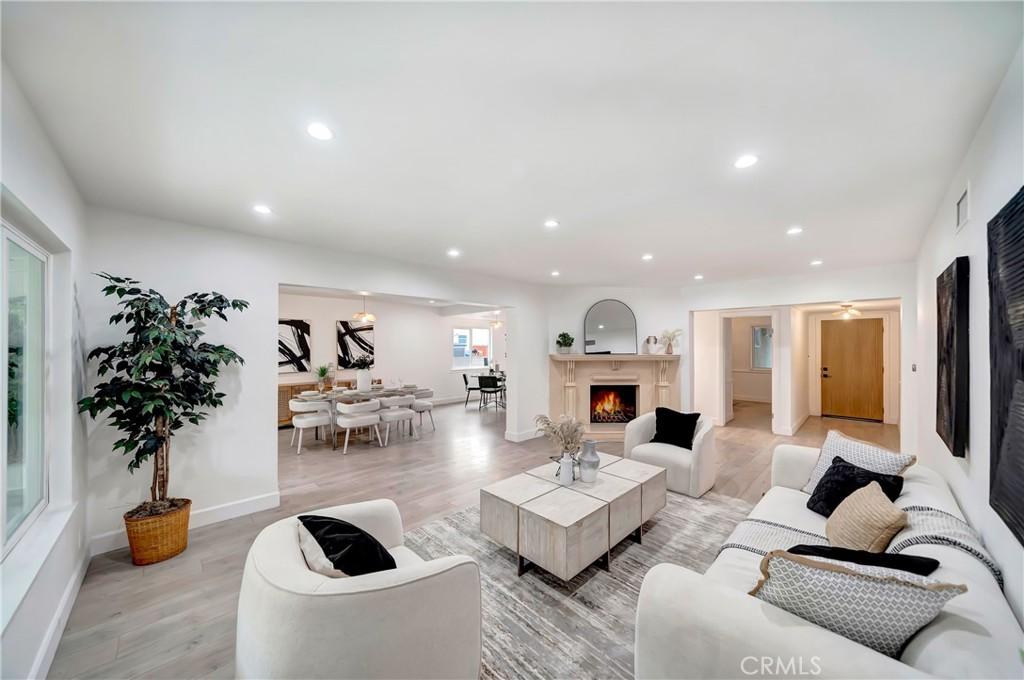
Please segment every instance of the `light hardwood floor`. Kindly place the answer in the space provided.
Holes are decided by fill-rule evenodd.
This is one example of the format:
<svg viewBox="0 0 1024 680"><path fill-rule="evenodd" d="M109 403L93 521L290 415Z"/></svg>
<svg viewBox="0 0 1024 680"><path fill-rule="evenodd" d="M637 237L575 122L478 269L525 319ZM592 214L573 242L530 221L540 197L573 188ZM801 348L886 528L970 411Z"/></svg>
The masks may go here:
<svg viewBox="0 0 1024 680"><path fill-rule="evenodd" d="M476 503L482 486L545 462L552 451L543 439L516 444L503 440L504 414L456 405L435 407L436 433L427 424L421 440L404 438L382 450L363 443L352 446L347 457L308 437L300 457L289 447L290 429L278 432L281 507L193 530L187 552L166 562L142 568L132 566L126 548L93 558L51 667L50 677L147 678L233 677L235 614L242 569L249 545L261 528L280 518L321 507L382 497L395 499L408 529ZM831 427L894 449L899 445L898 427L811 417L795 437L777 437L768 430L768 405L737 402L735 421L717 431L720 467L714 491L755 502L768 487L771 449L781 441L818 445ZM610 453L621 453L621 443L601 446Z"/></svg>

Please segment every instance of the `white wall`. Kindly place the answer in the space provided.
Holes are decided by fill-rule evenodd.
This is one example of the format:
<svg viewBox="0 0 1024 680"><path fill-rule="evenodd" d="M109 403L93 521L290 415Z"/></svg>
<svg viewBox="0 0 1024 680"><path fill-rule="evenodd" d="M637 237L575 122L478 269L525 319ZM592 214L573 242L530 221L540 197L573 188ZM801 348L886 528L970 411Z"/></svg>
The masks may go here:
<svg viewBox="0 0 1024 680"><path fill-rule="evenodd" d="M1019 50L963 161L937 208L935 217L926 234L917 261L917 331L918 397L912 408L918 415L919 456L925 463L940 470L949 481L964 512L982 534L988 547L1006 575L1006 592L1018 619L1022 619L1024 592L1024 550L989 505L990 425L989 307L987 273L987 223L1024 184L1024 68ZM970 257L970 400L969 449L967 459L954 459L936 433L936 278L958 255ZM969 181L971 190L970 220L958 234L954 229L954 205Z"/></svg>
<svg viewBox="0 0 1024 680"><path fill-rule="evenodd" d="M731 319L732 335L731 369L733 380L733 400L763 402L771 403L772 394L772 371L763 369L755 370L752 366L752 329L756 326L764 326L771 327L771 317L737 317Z"/></svg>
<svg viewBox="0 0 1024 680"><path fill-rule="evenodd" d="M3 629L0 674L3 678L45 676L87 566L86 509L83 503L86 465L84 428L73 407L82 385L81 371L80 320L76 312L74 280L80 264L83 237L82 204L79 194L5 63L2 70L2 146L3 218L52 252L49 321L52 339L48 357L48 392L46 437L51 469L48 508L4 560L0 571Z"/></svg>
<svg viewBox="0 0 1024 680"><path fill-rule="evenodd" d="M790 381L791 389L790 393L791 405L791 431L796 432L809 416L809 365L810 359L808 341L808 313L795 307L790 309L790 329L791 335L790 348L791 352Z"/></svg>
<svg viewBox="0 0 1024 680"><path fill-rule="evenodd" d="M226 401L200 428L186 428L175 438L170 493L193 498L193 527L277 503L276 386L277 382L276 339L280 283L338 289L364 289L391 294L486 303L507 307L508 326L515 330L508 342L509 396L506 436L516 441L535 435L531 418L547 400L547 342L542 297L538 289L497 279L461 274L455 269L434 269L184 224L162 221L99 208L88 210L87 270L133 275L173 299L196 290L214 290L252 303L246 312L229 314L229 322L210 321L207 328L210 341L226 343L246 358L245 366L227 369L220 382ZM147 495L146 474L128 476L121 456L110 452L115 433L107 427L91 423L89 443L89 534L97 551L124 544L120 514ZM101 295L96 277L83 276L79 284L88 347L117 340L120 332L105 325L114 303Z"/></svg>
<svg viewBox="0 0 1024 680"><path fill-rule="evenodd" d="M452 329L457 328L487 328L494 317L486 318L442 315L439 308L383 300L368 296L366 306L378 318L374 325L375 363L372 374L386 382L397 379L433 388L435 402L462 401L466 395L461 373L476 374L483 370L462 371L452 370ZM279 317L311 320L311 363L313 367L337 363L335 324L337 320L346 320L362 308L362 300L304 295L281 294ZM492 330L492 359L505 366L507 325ZM282 384L315 381L309 373L287 373L278 375ZM338 371L339 377L354 380L356 371Z"/></svg>

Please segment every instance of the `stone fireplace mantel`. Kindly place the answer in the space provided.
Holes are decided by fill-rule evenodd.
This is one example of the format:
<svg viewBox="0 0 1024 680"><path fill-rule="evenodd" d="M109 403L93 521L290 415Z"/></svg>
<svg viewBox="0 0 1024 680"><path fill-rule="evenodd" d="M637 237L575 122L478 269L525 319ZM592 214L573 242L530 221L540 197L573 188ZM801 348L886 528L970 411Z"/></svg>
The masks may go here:
<svg viewBox="0 0 1024 680"><path fill-rule="evenodd" d="M549 407L550 416L555 418L564 414L579 419L583 424L588 438L609 441L622 440L625 429L624 423L590 423L590 397L592 385L635 385L637 389L637 415L652 411L659 406L679 409L679 385L678 381L679 355L646 355L550 354Z"/></svg>

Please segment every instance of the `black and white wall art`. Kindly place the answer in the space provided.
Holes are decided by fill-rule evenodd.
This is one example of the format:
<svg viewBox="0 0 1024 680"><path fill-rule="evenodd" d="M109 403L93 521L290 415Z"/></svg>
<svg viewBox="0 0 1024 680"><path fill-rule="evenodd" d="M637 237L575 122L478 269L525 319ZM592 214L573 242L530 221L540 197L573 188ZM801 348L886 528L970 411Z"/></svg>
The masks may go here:
<svg viewBox="0 0 1024 680"><path fill-rule="evenodd" d="M990 315L990 389L991 401L990 424L990 505L1005 522L1020 542L1024 543L1024 187L988 224L988 263Z"/></svg>
<svg viewBox="0 0 1024 680"><path fill-rule="evenodd" d="M286 319L279 319L278 336L279 374L310 372L310 334L311 324L310 320Z"/></svg>
<svg viewBox="0 0 1024 680"><path fill-rule="evenodd" d="M936 431L954 456L965 457L968 443L969 421L969 286L969 257L957 257L936 279L937 320Z"/></svg>
<svg viewBox="0 0 1024 680"><path fill-rule="evenodd" d="M339 320L336 324L337 332L337 365L339 369L351 369L353 360L363 355L374 356L374 324L355 321L343 321Z"/></svg>

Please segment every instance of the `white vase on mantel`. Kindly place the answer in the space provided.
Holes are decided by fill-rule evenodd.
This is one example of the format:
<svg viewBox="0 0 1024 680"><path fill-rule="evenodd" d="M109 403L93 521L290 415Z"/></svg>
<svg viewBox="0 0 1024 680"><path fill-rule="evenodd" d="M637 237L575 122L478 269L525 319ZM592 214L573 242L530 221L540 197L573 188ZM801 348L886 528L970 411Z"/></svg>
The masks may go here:
<svg viewBox="0 0 1024 680"><path fill-rule="evenodd" d="M358 391L369 391L371 388L371 372L367 369L361 369L356 371L356 387Z"/></svg>

